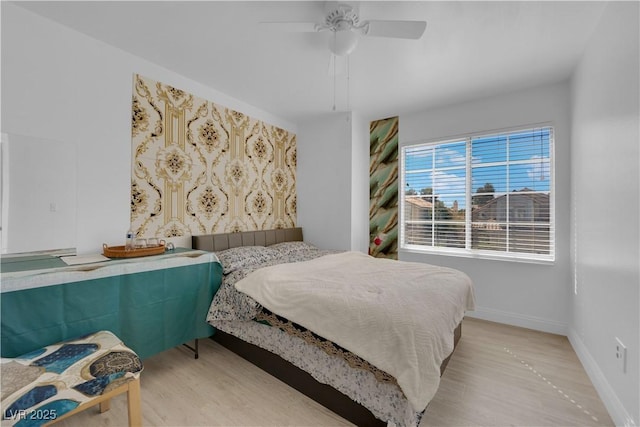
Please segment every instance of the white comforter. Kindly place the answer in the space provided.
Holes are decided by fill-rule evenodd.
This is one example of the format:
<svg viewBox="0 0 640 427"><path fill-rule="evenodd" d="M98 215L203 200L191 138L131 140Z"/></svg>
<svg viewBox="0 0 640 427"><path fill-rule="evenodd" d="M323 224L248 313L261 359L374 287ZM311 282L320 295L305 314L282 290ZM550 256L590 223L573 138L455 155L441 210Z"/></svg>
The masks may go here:
<svg viewBox="0 0 640 427"><path fill-rule="evenodd" d="M345 348L395 377L403 392L416 411L423 411L439 387L441 362L453 351L453 331L462 319L465 311L474 309L474 298L471 280L462 271L425 264L374 258L358 252L346 252L322 257L310 261L270 266L255 271L236 283L236 288L251 297L271 311L288 319Z"/></svg>

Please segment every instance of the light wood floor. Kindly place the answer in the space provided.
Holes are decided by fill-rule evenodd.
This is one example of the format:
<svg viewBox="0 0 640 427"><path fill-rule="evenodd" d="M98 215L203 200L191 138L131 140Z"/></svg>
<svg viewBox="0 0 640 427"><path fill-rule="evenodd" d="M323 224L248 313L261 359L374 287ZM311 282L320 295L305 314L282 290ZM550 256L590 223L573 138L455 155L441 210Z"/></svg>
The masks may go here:
<svg viewBox="0 0 640 427"><path fill-rule="evenodd" d="M612 422L565 336L564 337L468 318L463 321L463 337L442 378L439 390L426 411L421 426L612 426ZM347 426L351 424L210 340L201 340L200 359L195 360L185 348L174 348L145 360L145 369L142 375L142 408L144 424L150 426L264 426L282 425L303 426ZM111 410L103 414L91 409L61 422L56 426L123 426L127 424L126 399L120 396L112 400Z"/></svg>

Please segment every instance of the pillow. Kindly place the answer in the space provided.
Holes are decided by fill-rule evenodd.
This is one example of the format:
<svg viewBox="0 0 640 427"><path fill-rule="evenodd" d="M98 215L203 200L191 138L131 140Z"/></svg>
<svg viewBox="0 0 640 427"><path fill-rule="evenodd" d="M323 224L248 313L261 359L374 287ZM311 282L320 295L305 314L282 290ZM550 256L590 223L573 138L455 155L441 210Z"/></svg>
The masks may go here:
<svg viewBox="0 0 640 427"><path fill-rule="evenodd" d="M223 274L226 275L236 270L250 266L257 265L270 260L274 259L278 256L278 252L269 248L261 246L245 246L227 249L222 251L216 252L218 258L223 267Z"/></svg>
<svg viewBox="0 0 640 427"><path fill-rule="evenodd" d="M267 248L274 250L277 253L279 257L290 258L288 257L299 255L306 254L310 252L318 251L319 249L313 245L306 242L300 241L292 241L288 242L283 242L272 245Z"/></svg>

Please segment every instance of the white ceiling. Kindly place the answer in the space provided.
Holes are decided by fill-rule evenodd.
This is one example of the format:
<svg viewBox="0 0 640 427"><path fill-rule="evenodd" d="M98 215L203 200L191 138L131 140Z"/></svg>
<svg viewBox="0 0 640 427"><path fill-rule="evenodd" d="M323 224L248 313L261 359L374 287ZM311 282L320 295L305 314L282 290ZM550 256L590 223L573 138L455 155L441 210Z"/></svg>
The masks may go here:
<svg viewBox="0 0 640 427"><path fill-rule="evenodd" d="M346 73L336 76L336 110L354 110L369 116L384 117L435 106L455 103L562 80L569 77L602 13L605 3L588 1L492 2L374 1L359 3L360 19L427 20L427 29L420 41L364 37L349 59L349 80ZM292 122L317 114L330 112L334 102L333 78L329 73L328 33L279 33L266 31L257 24L264 21L323 21L325 2L297 1L220 2L144 1L140 2L44 1L40 2L18 2L20 6L169 69Z"/></svg>

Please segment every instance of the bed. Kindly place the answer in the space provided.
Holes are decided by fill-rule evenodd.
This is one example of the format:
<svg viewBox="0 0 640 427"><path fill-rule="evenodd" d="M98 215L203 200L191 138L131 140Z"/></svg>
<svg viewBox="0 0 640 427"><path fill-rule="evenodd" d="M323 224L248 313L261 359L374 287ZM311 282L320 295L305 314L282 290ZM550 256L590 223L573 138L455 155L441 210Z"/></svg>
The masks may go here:
<svg viewBox="0 0 640 427"><path fill-rule="evenodd" d="M465 311L473 308L473 289L469 277L455 270L423 264L377 259L356 252L320 250L304 242L301 228L192 236L193 248L216 252L223 266L223 283L211 304L207 321L217 329L213 339L356 425L376 425L417 426L461 335L461 321ZM421 309L425 296L413 292L426 292L425 280L439 292L428 297L436 305L426 312L441 313L434 317Z"/></svg>

